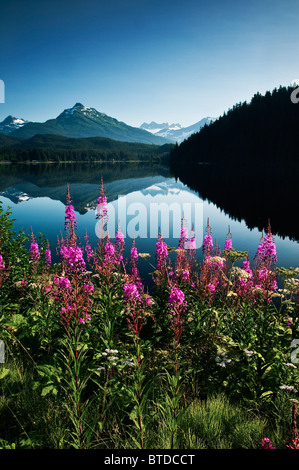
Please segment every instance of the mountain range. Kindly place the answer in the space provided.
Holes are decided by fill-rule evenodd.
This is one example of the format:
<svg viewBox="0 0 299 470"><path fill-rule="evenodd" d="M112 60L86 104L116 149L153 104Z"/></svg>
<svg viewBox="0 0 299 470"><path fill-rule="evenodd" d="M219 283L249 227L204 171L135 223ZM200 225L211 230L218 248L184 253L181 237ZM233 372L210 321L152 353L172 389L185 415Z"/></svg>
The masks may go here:
<svg viewBox="0 0 299 470"><path fill-rule="evenodd" d="M149 124L145 122L139 127L142 129L144 129L156 136L164 138L173 143L177 143L179 144L193 134L198 132L206 125L208 125L216 119L211 117L207 117L202 119L196 123L187 127L183 127L178 123L170 124L166 122L160 124L153 121Z"/></svg>
<svg viewBox="0 0 299 470"><path fill-rule="evenodd" d="M92 108L85 107L81 103L77 103L71 108L65 109L57 118L51 119L44 122L31 122L16 118L12 116L8 116L4 121L0 123L0 133L14 137L26 139L30 138L38 134L57 135L72 138L103 137L118 141L143 143L147 144L162 145L169 142L169 140L154 135L140 128L130 126Z"/></svg>
<svg viewBox="0 0 299 470"><path fill-rule="evenodd" d="M82 103L77 103L71 108L67 108L55 118L42 122L32 122L21 118L17 118L11 115L6 117L0 124L0 134L11 137L22 139L29 139L37 135L53 135L71 138L79 138L102 137L124 142L140 143L158 145L162 145L169 143L181 142L192 134L199 131L205 124L209 124L213 119L208 117L191 126L184 128L179 124L174 124L170 125L167 123L158 124L153 122L149 124L144 123L139 127L130 126L125 123L96 110L95 108L85 107Z"/></svg>

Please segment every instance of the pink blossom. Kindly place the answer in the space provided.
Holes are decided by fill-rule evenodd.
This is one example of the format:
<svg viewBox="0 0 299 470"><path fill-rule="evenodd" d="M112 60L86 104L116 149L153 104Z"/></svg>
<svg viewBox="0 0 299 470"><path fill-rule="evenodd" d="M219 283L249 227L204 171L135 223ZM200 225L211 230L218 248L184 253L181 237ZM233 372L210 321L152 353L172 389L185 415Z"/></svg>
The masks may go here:
<svg viewBox="0 0 299 470"><path fill-rule="evenodd" d="M129 301L131 299L139 299L140 296L138 290L137 286L133 283L128 283L124 285L124 297L125 301Z"/></svg>
<svg viewBox="0 0 299 470"><path fill-rule="evenodd" d="M138 254L137 249L134 245L131 249L131 260L134 260L136 262L138 258Z"/></svg>
<svg viewBox="0 0 299 470"><path fill-rule="evenodd" d="M124 236L123 234L119 229L116 234L116 241L120 243L124 243Z"/></svg>
<svg viewBox="0 0 299 470"><path fill-rule="evenodd" d="M216 289L214 284L212 283L208 283L208 285L207 286L210 291L211 292L215 292L215 288Z"/></svg>
<svg viewBox="0 0 299 470"><path fill-rule="evenodd" d="M45 263L48 267L51 263L51 252L49 248L48 247L45 251Z"/></svg>
<svg viewBox="0 0 299 470"><path fill-rule="evenodd" d="M61 258L67 262L68 267L73 268L77 268L84 269L85 267L85 263L83 257L83 253L81 248L77 246L71 246L63 245L60 250L60 254Z"/></svg>
<svg viewBox="0 0 299 470"><path fill-rule="evenodd" d="M5 264L2 256L0 253L0 270L4 270L5 268Z"/></svg>
<svg viewBox="0 0 299 470"><path fill-rule="evenodd" d="M161 237L157 242L156 245L156 252L157 268L160 272L165 266L165 263L167 259L168 255L168 250L167 245Z"/></svg>
<svg viewBox="0 0 299 470"><path fill-rule="evenodd" d="M185 298L184 294L179 288L175 287L173 287L169 296L169 304L174 306L179 305L180 305L184 302Z"/></svg>
<svg viewBox="0 0 299 470"><path fill-rule="evenodd" d="M86 312L85 316L80 318L79 321L80 323L85 324L85 320L91 320L91 318L90 314L87 314Z"/></svg>
<svg viewBox="0 0 299 470"><path fill-rule="evenodd" d="M224 250L231 250L232 246L232 240L228 238L229 239L226 239L225 243Z"/></svg>
<svg viewBox="0 0 299 470"><path fill-rule="evenodd" d="M268 438L262 438L261 441L261 445L263 449L275 449L271 443L270 439Z"/></svg>
<svg viewBox="0 0 299 470"><path fill-rule="evenodd" d="M84 291L88 293L93 292L94 290L94 286L91 284L84 284L83 287Z"/></svg>
<svg viewBox="0 0 299 470"><path fill-rule="evenodd" d="M112 242L108 241L105 245L105 250L104 248L105 254L106 255L110 257L114 256L115 250L114 246Z"/></svg>
<svg viewBox="0 0 299 470"><path fill-rule="evenodd" d="M251 269L250 266L250 261L248 260L244 260L242 265L242 269L244 270L251 275L251 278L253 274Z"/></svg>
<svg viewBox="0 0 299 470"><path fill-rule="evenodd" d="M59 285L62 289L71 290L72 288L71 284L68 278L64 277L58 279ZM53 278L56 279L57 281L57 278ZM54 280L53 281L54 283Z"/></svg>
<svg viewBox="0 0 299 470"><path fill-rule="evenodd" d="M70 205L66 205L65 214L65 218L67 221L76 220L76 217L74 208L72 204L68 204Z"/></svg>
<svg viewBox="0 0 299 470"><path fill-rule="evenodd" d="M31 260L36 261L38 261L40 258L39 247L37 243L36 242L32 242L30 246L30 254Z"/></svg>
<svg viewBox="0 0 299 470"><path fill-rule="evenodd" d="M196 250L196 241L195 236L194 238L190 238L188 241L188 249L191 250Z"/></svg>

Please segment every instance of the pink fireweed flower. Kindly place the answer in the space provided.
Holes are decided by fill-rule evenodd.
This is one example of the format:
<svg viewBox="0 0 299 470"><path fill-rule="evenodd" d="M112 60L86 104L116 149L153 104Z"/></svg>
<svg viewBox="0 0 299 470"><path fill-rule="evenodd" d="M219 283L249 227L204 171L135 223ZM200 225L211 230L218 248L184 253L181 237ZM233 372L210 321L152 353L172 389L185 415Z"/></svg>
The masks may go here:
<svg viewBox="0 0 299 470"><path fill-rule="evenodd" d="M46 266L50 266L51 264L51 252L49 242L47 242L47 247L45 251L45 262Z"/></svg>
<svg viewBox="0 0 299 470"><path fill-rule="evenodd" d="M120 243L124 243L124 236L123 234L119 229L116 233L116 241Z"/></svg>
<svg viewBox="0 0 299 470"><path fill-rule="evenodd" d="M204 255L208 256L209 255L210 255L213 249L213 242L211 232L211 228L209 224L209 220L208 218L206 231L207 233L204 238L203 248L202 248Z"/></svg>
<svg viewBox="0 0 299 470"><path fill-rule="evenodd" d="M107 243L105 245L104 252L107 257L112 258L114 258L113 257L115 253L115 249L113 243L111 241L107 241Z"/></svg>
<svg viewBox="0 0 299 470"><path fill-rule="evenodd" d="M124 235L121 230L120 225L119 223L118 225L118 229L116 233L115 244L116 253L115 258L116 256L116 262L119 263L123 260L123 254L125 242L124 239Z"/></svg>
<svg viewBox="0 0 299 470"><path fill-rule="evenodd" d="M66 204L65 213L65 227L67 228L69 225L70 224L75 222L76 221L76 217L74 207L72 204L72 200L69 189L69 185L67 184Z"/></svg>
<svg viewBox="0 0 299 470"><path fill-rule="evenodd" d="M271 443L270 439L268 438L262 438L261 441L261 445L263 449L275 449Z"/></svg>
<svg viewBox="0 0 299 470"><path fill-rule="evenodd" d="M168 255L168 250L167 245L162 238L163 237L160 237L156 244L156 262L158 271L162 271L165 268L166 262Z"/></svg>
<svg viewBox="0 0 299 470"><path fill-rule="evenodd" d="M213 248L213 244L212 235L205 235L204 239L204 243L203 247L204 251L208 249L212 249Z"/></svg>
<svg viewBox="0 0 299 470"><path fill-rule="evenodd" d="M273 237L271 233L270 233L265 237L264 244L264 251L266 259L269 260L269 261L271 264L276 262L277 260L276 248L275 244L273 240Z"/></svg>
<svg viewBox="0 0 299 470"><path fill-rule="evenodd" d="M257 266L261 266L265 265L269 269L275 264L277 260L276 249L272 233L271 232L270 223L268 227L268 232L265 237L262 235L261 241L258 247L255 257L255 261Z"/></svg>
<svg viewBox="0 0 299 470"><path fill-rule="evenodd" d="M85 316L80 318L79 321L81 324L85 324L86 319L87 320L91 320L91 318L90 314L86 313Z"/></svg>
<svg viewBox="0 0 299 470"><path fill-rule="evenodd" d="M99 219L106 219L108 215L107 198L105 194L105 191L103 183L103 179L101 176L101 181L100 194L98 198L98 201L96 213L96 218Z"/></svg>
<svg viewBox="0 0 299 470"><path fill-rule="evenodd" d="M133 283L128 283L124 285L124 298L125 302L128 302L130 300L137 300L141 297L140 296L137 286Z"/></svg>
<svg viewBox="0 0 299 470"><path fill-rule="evenodd" d="M252 269L250 267L250 262L247 258L247 260L244 260L242 265L242 269L245 270L252 278L253 272L252 274Z"/></svg>
<svg viewBox="0 0 299 470"><path fill-rule="evenodd" d="M36 261L38 261L40 258L39 247L37 243L31 243L30 248L30 254L31 260Z"/></svg>
<svg viewBox="0 0 299 470"><path fill-rule="evenodd" d="M185 300L185 296L183 292L178 288L176 287L172 287L169 297L169 306L172 307L178 306L182 304Z"/></svg>
<svg viewBox="0 0 299 470"><path fill-rule="evenodd" d="M138 253L137 249L135 245L135 239L133 239L130 254L131 275L135 282L138 278L138 270L137 266L138 260Z"/></svg>
<svg viewBox="0 0 299 470"><path fill-rule="evenodd" d="M94 286L91 284L83 284L83 290L88 293L94 292Z"/></svg>
<svg viewBox="0 0 299 470"><path fill-rule="evenodd" d="M183 216L182 222L180 236L179 245L178 245L180 249L187 249L188 245L188 228L186 225L186 221L184 217Z"/></svg>
<svg viewBox="0 0 299 470"><path fill-rule="evenodd" d="M35 263L39 261L40 257L39 247L32 230L32 227L30 227L31 232L31 236L30 253L30 259Z"/></svg>
<svg viewBox="0 0 299 470"><path fill-rule="evenodd" d="M67 221L76 220L75 212L74 208L72 204L68 205L66 205L65 214L65 218Z"/></svg>
<svg viewBox="0 0 299 470"><path fill-rule="evenodd" d="M224 250L231 250L232 248L232 240L230 239L226 239L225 243Z"/></svg>
<svg viewBox="0 0 299 470"><path fill-rule="evenodd" d="M107 201L107 197L105 196L99 196L98 201L97 208L97 212L96 217L98 218L102 217L106 217L108 213Z"/></svg>
<svg viewBox="0 0 299 470"><path fill-rule="evenodd" d="M185 282L186 281L189 279L189 274L190 274L188 270L184 270L182 273L182 278Z"/></svg>
<svg viewBox="0 0 299 470"><path fill-rule="evenodd" d="M224 250L231 250L232 248L232 236L230 231L230 227L229 225L229 229L225 243Z"/></svg>
<svg viewBox="0 0 299 470"><path fill-rule="evenodd" d="M131 260L135 262L138 260L138 252L136 247L134 245L131 249Z"/></svg>
<svg viewBox="0 0 299 470"><path fill-rule="evenodd" d="M71 284L68 278L64 277L62 277L58 279L60 289L61 288L67 290L71 290L72 288Z"/></svg>
<svg viewBox="0 0 299 470"><path fill-rule="evenodd" d="M94 253L91 246L89 242L89 239L87 233L87 229L85 229L85 234L84 238L85 240L85 251L87 255L87 259L89 262L94 255Z"/></svg>
<svg viewBox="0 0 299 470"><path fill-rule="evenodd" d="M194 238L190 238L188 241L188 249L191 250L196 250L196 241L195 236Z"/></svg>
<svg viewBox="0 0 299 470"><path fill-rule="evenodd" d="M5 264L2 256L0 253L0 269L1 271L5 270Z"/></svg>
<svg viewBox="0 0 299 470"><path fill-rule="evenodd" d="M74 269L84 270L86 266L85 267L85 262L83 258L83 253L81 248L77 246L71 246L63 245L60 250L60 255L61 259L65 262L68 268Z"/></svg>
<svg viewBox="0 0 299 470"><path fill-rule="evenodd" d="M183 315L187 306L187 303L185 299L185 296L182 290L175 286L172 286L168 301L168 305L170 318L170 325L174 335L175 348L177 348L181 336L184 328L183 323Z"/></svg>
<svg viewBox="0 0 299 470"><path fill-rule="evenodd" d="M76 218L74 208L72 204L72 201L69 189L69 185L67 185L66 203L65 214L65 230L67 233L68 240L70 244L75 245L76 243L76 237L75 233L76 225Z"/></svg>
<svg viewBox="0 0 299 470"><path fill-rule="evenodd" d="M213 283L208 283L207 288L208 288L210 292L215 292L216 287L215 286Z"/></svg>

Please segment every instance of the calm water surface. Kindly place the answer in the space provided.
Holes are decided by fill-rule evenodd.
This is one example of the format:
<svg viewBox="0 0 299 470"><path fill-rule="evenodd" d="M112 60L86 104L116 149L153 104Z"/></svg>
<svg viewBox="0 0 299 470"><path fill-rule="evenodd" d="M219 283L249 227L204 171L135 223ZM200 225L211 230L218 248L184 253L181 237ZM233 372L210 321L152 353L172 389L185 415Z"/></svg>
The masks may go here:
<svg viewBox="0 0 299 470"><path fill-rule="evenodd" d="M170 246L177 247L180 233L181 218L184 216L190 232L194 227L196 238L198 259L201 260L201 248L208 218L212 231L213 239L223 249L229 226L232 234L233 245L236 250L248 250L250 259L253 259L262 235L258 229L249 229L244 221L237 220L211 202L203 199L179 180L171 177L167 168L139 164L112 165L84 165L48 166L44 165L12 166L0 167L0 200L4 209L11 207L16 231L24 228L29 234L31 226L37 237L40 232L49 240L52 250L55 251L59 234L64 232L65 197L68 183L77 217L77 233L84 244L85 229L93 246L99 240L95 214L101 178L102 176L109 204L109 232L112 239L119 221L125 236L126 248L125 257L129 257L133 236L139 252L149 253L152 257L139 260L139 265L142 275L146 281L150 282L149 272L153 269L149 264L155 262L155 247L159 226L166 241ZM277 266L299 266L299 243L287 237L282 237L275 235L278 259Z"/></svg>

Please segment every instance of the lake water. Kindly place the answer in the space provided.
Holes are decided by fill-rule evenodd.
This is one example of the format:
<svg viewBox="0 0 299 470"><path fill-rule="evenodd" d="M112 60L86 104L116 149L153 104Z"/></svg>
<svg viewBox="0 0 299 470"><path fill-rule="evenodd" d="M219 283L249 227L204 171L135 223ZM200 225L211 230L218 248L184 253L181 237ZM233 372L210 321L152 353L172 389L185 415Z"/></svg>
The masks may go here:
<svg viewBox="0 0 299 470"><path fill-rule="evenodd" d="M201 249L208 218L212 231L213 240L223 249L227 233L230 227L234 249L248 251L251 261L255 254L262 235L258 228L248 228L244 220L238 220L218 207L213 202L203 199L200 195L179 180L172 177L167 167L151 166L144 164L116 164L51 165L8 165L0 167L0 200L4 209L11 207L15 230L25 229L29 234L31 226L36 236L41 232L49 240L52 250L55 251L59 234L64 231L65 198L68 183L77 217L77 233L83 243L86 229L91 243L94 247L99 239L95 214L102 176L109 205L109 233L112 239L119 221L125 236L126 248L124 257L129 257L129 253L134 237L139 253L149 253L152 257L139 260L139 267L145 281L150 283L149 273L152 269L149 263L155 262L155 246L160 226L165 241L171 246L177 247L179 239L181 222L183 215L190 231L194 227L196 238L198 260L202 259ZM275 235L278 259L277 266L299 266L299 243L286 236L282 237Z"/></svg>

